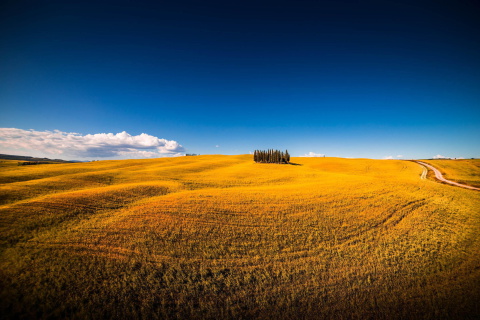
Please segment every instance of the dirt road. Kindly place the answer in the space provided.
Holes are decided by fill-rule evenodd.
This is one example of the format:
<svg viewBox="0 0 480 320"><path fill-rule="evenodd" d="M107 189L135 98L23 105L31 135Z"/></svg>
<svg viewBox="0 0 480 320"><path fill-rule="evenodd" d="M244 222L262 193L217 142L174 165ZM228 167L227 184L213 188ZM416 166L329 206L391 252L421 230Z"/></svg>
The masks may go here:
<svg viewBox="0 0 480 320"><path fill-rule="evenodd" d="M423 166L425 170L423 171L422 174L421 178L424 179L426 178L426 170L428 169L433 170L434 173L437 180L453 185L469 189L476 190L480 191L480 188L470 186L456 182L449 180L445 179L440 171L436 168L431 165L424 162L418 161L413 161Z"/></svg>

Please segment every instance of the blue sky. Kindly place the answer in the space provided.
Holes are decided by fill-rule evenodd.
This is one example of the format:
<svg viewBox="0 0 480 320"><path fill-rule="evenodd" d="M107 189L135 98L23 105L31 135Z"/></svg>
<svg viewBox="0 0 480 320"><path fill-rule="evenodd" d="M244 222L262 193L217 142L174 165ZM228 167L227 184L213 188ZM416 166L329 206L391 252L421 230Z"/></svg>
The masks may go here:
<svg viewBox="0 0 480 320"><path fill-rule="evenodd" d="M473 3L406 1L168 1L142 2L120 1L5 1L0 11L0 127L19 129L0 132L0 152L86 159L176 155L184 153L213 154L243 154L257 149L272 148L287 149L294 157L312 153L330 156L380 158L388 157L429 158L438 155L453 157L480 157L480 51L478 6Z"/></svg>

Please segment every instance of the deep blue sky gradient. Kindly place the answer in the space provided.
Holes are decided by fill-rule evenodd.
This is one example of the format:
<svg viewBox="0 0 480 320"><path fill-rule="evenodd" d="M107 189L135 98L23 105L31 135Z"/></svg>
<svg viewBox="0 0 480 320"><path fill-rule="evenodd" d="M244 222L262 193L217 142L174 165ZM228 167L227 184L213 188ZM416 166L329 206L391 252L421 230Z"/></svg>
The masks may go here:
<svg viewBox="0 0 480 320"><path fill-rule="evenodd" d="M384 1L175 1L3 1L0 7L0 127L42 130L58 130L86 134L126 131L133 135L144 133L180 142L190 153L240 154L262 148L287 148L294 156L312 152L333 156L378 158L400 155L410 158L425 158L439 154L455 157L480 157L480 7L477 1Z"/></svg>

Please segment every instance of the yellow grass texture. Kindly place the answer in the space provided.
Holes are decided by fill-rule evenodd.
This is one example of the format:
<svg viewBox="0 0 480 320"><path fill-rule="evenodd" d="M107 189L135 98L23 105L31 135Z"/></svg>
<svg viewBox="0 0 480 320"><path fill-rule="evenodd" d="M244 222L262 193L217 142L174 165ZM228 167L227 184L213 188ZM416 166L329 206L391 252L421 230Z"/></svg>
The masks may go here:
<svg viewBox="0 0 480 320"><path fill-rule="evenodd" d="M22 166L7 161L0 163L0 311L4 318L137 319L255 319L410 319L474 318L480 315L480 192L454 187L419 178L423 168L414 162L329 158L292 158L293 165L254 163L251 156L202 156L161 159Z"/></svg>
<svg viewBox="0 0 480 320"><path fill-rule="evenodd" d="M428 163L440 170L446 179L469 185L471 186L480 187L480 159L463 159L451 160L444 159L440 160L421 160Z"/></svg>

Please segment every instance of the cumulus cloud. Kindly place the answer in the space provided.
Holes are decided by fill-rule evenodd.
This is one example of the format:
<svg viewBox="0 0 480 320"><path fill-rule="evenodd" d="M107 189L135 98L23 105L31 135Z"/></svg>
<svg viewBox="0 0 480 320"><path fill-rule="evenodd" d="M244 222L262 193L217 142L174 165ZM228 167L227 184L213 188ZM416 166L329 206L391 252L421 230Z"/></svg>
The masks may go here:
<svg viewBox="0 0 480 320"><path fill-rule="evenodd" d="M448 158L442 155L438 154L432 158L435 159L443 159Z"/></svg>
<svg viewBox="0 0 480 320"><path fill-rule="evenodd" d="M305 157L323 157L326 155L312 152L310 152L307 154L302 155Z"/></svg>
<svg viewBox="0 0 480 320"><path fill-rule="evenodd" d="M84 159L93 158L146 158L181 155L185 150L177 141L162 139L143 133L139 135L133 136L124 131L116 134L110 133L102 133L82 135L78 133L70 133L57 130L51 131L36 131L32 129L28 130L13 128L0 128L0 148L11 152L16 150L49 156L65 157L70 158L75 157Z"/></svg>
<svg viewBox="0 0 480 320"><path fill-rule="evenodd" d="M390 155L391 156L386 156L382 159L388 160L390 160L394 159L394 157Z"/></svg>
<svg viewBox="0 0 480 320"><path fill-rule="evenodd" d="M403 158L405 156L401 155L397 155L396 157L399 158Z"/></svg>

